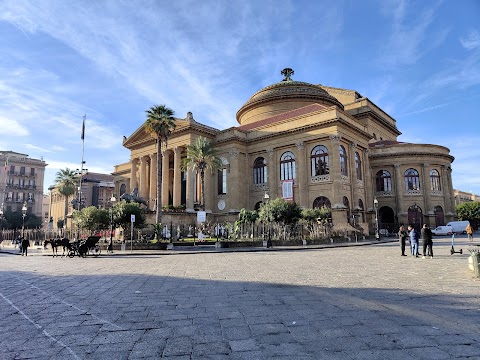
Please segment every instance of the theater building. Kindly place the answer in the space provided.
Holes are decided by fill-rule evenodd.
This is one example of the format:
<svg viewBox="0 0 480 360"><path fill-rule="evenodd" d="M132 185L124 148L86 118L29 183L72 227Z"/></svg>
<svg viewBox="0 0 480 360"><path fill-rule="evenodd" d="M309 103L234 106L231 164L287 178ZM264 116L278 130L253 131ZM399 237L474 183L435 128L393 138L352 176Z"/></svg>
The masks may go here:
<svg viewBox="0 0 480 360"><path fill-rule="evenodd" d="M354 90L342 89L292 80L293 70L285 68L282 72L284 79L254 93L236 113L238 126L226 129L217 129L203 124L190 113L183 119L177 119L177 126L168 141L168 148L163 152L162 175L162 206L185 208L185 213L194 213L200 198L199 180L196 173L180 171L180 163L185 154L185 147L201 135L214 143L224 166L216 174L206 173L205 205L209 220L225 219L228 215L237 214L242 208L255 209L266 199L281 197L295 202L303 208L317 208L325 205L332 209L333 224L356 222L372 233L375 221L374 202L376 198L380 227L392 231L401 223L440 225L455 219L455 209L451 175L451 164L454 159L447 148L439 145L403 143L396 140L400 133L396 120L371 101ZM148 201L148 210L155 211L157 160L155 140L145 131L143 124L129 137L124 137L123 146L130 150L130 162L114 166L115 190L117 195L137 189L140 196Z"/></svg>

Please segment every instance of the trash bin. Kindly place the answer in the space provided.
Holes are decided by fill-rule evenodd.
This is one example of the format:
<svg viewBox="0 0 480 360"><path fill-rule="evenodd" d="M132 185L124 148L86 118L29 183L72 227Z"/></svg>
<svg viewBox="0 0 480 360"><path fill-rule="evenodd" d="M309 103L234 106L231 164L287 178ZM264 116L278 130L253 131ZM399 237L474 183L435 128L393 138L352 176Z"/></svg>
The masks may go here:
<svg viewBox="0 0 480 360"><path fill-rule="evenodd" d="M480 253L476 252L474 253L472 253L473 260L473 264L475 277L476 277L480 278L480 263L479 265L480 259Z"/></svg>

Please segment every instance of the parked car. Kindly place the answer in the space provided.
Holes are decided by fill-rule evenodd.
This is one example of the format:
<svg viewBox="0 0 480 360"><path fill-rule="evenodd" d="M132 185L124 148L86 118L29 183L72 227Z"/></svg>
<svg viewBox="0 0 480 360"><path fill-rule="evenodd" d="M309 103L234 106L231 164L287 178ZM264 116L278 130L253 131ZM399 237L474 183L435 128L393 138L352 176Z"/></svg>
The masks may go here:
<svg viewBox="0 0 480 360"><path fill-rule="evenodd" d="M432 230L432 234L435 235L451 235L453 234L453 230L452 226L439 226Z"/></svg>

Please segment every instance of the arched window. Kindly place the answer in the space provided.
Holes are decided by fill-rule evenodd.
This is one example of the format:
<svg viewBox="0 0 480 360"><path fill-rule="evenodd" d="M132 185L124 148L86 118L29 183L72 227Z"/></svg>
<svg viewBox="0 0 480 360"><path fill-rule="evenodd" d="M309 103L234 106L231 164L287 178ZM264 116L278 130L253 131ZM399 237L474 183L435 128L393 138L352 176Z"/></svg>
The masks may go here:
<svg viewBox="0 0 480 360"><path fill-rule="evenodd" d="M358 152L355 152L355 163L356 175L358 180L362 180L362 162L360 156Z"/></svg>
<svg viewBox="0 0 480 360"><path fill-rule="evenodd" d="M434 169L430 171L430 176L431 190L434 191L441 191L441 185L439 172L436 170Z"/></svg>
<svg viewBox="0 0 480 360"><path fill-rule="evenodd" d="M120 186L120 196L124 194L126 191L126 186L127 185L123 184Z"/></svg>
<svg viewBox="0 0 480 360"><path fill-rule="evenodd" d="M419 174L417 170L411 168L411 169L406 170L404 174L405 180L405 187L406 191L413 190L418 190L420 189L419 180Z"/></svg>
<svg viewBox="0 0 480 360"><path fill-rule="evenodd" d="M220 158L222 162L222 167L218 170L217 177L218 191L218 195L223 195L227 194L227 171L228 161L224 158Z"/></svg>
<svg viewBox="0 0 480 360"><path fill-rule="evenodd" d="M321 196L315 199L313 203L313 208L321 208L324 206L328 208L331 208L331 204L330 200L327 197Z"/></svg>
<svg viewBox="0 0 480 360"><path fill-rule="evenodd" d="M258 184L263 184L267 182L267 167L265 159L263 157L259 157L255 159L253 167L253 183L257 185Z"/></svg>
<svg viewBox="0 0 480 360"><path fill-rule="evenodd" d="M311 153L311 172L312 176L324 175L329 174L329 164L328 151L326 147L322 145L319 145L314 147Z"/></svg>
<svg viewBox="0 0 480 360"><path fill-rule="evenodd" d="M340 162L341 174L345 176L348 176L347 163L347 155L345 149L342 145L339 146L340 158Z"/></svg>
<svg viewBox="0 0 480 360"><path fill-rule="evenodd" d="M295 159L294 154L291 152L286 152L281 156L280 163L280 180L289 180L294 179L296 178Z"/></svg>
<svg viewBox="0 0 480 360"><path fill-rule="evenodd" d="M392 190L392 184L391 175L388 171L384 170L381 170L377 172L376 177L376 191L379 192L391 192Z"/></svg>

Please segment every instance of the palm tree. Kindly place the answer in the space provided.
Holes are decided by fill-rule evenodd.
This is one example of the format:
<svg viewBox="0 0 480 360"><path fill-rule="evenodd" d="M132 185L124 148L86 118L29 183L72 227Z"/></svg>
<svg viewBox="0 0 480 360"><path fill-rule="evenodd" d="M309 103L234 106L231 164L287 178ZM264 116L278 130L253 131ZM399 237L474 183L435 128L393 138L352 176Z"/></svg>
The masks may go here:
<svg viewBox="0 0 480 360"><path fill-rule="evenodd" d="M162 144L165 143L165 149L167 146L167 142L170 135L176 127L174 115L174 111L168 108L164 105L155 105L146 111L147 117L145 124L145 130L156 139L157 149L157 177L156 220L156 224L162 223L161 222L162 192L161 193L162 179L162 160L163 156L162 151Z"/></svg>
<svg viewBox="0 0 480 360"><path fill-rule="evenodd" d="M68 169L70 168L64 168L66 169L59 170L56 174L55 182L57 187L60 194L64 196L65 200L64 219L64 223L66 227L67 222L68 206L68 198L75 193L77 182L77 173L73 170ZM78 200L81 201L81 199Z"/></svg>
<svg viewBox="0 0 480 360"><path fill-rule="evenodd" d="M199 137L193 144L187 145L186 152L186 157L182 159L181 168L184 171L190 168L196 172L197 174L200 173L201 181L201 209L205 211L204 174L206 169L210 168L212 172L221 168L223 164L220 158L216 156L216 151L211 143L205 137Z"/></svg>

